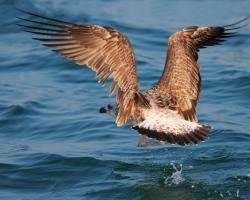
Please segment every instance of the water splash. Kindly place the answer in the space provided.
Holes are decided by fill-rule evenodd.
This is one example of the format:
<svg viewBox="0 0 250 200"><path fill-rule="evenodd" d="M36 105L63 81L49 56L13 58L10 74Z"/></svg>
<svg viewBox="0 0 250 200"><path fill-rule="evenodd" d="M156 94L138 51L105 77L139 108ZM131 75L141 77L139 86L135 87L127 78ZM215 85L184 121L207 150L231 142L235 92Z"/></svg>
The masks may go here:
<svg viewBox="0 0 250 200"><path fill-rule="evenodd" d="M171 186L169 185L173 184L177 185L185 181L185 177L184 179L181 174L182 172L182 164L180 164L180 170L178 170L174 164L174 162L169 163L173 166L173 169L175 169L175 172L173 172L172 176L165 179L164 184Z"/></svg>
<svg viewBox="0 0 250 200"><path fill-rule="evenodd" d="M239 189L237 189L236 196L237 197L239 197Z"/></svg>

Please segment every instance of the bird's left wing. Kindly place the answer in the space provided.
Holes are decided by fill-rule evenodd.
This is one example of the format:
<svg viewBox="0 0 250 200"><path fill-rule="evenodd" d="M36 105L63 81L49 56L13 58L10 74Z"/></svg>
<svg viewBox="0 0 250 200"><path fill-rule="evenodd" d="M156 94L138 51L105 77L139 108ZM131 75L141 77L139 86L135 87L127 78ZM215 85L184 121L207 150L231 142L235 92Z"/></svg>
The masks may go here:
<svg viewBox="0 0 250 200"><path fill-rule="evenodd" d="M23 12L33 17L32 19L28 19L17 17L19 19L32 24L17 24L21 26L28 28L26 31L35 34L50 36L50 38L32 38L44 42L43 45L55 48L52 51L59 53L63 56L71 60L76 60L78 65L86 65L96 72L96 76L99 77L99 81L103 86L107 79L113 77L113 81L110 87L110 94L112 94L118 85L117 101L119 105L119 112L116 121L118 126L122 125L127 122L134 108L137 95L138 93L138 83L136 71L136 63L132 47L127 37L123 34L113 28L97 26L98 25L80 25L53 19L21 10ZM46 22L37 19L47 20ZM37 20L33 20L34 16Z"/></svg>

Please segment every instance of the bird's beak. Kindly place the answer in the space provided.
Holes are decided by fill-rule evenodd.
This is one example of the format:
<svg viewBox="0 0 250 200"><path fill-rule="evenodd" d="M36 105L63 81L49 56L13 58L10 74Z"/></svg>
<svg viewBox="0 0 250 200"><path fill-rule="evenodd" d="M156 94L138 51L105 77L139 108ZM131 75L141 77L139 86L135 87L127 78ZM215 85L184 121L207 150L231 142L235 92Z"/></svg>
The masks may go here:
<svg viewBox="0 0 250 200"><path fill-rule="evenodd" d="M101 107L99 111L101 113L106 113L107 111L105 107Z"/></svg>

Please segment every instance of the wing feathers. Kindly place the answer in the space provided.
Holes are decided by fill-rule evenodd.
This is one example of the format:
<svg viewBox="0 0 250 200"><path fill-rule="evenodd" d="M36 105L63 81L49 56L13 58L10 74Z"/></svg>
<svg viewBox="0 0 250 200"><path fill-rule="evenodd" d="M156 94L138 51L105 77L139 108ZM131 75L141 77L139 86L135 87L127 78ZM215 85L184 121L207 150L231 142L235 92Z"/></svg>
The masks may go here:
<svg viewBox="0 0 250 200"><path fill-rule="evenodd" d="M29 12L16 8L18 10L22 12L36 17L45 19L59 23L64 24L71 25L73 24L65 21L63 21L54 19L42 16Z"/></svg>
<svg viewBox="0 0 250 200"><path fill-rule="evenodd" d="M247 25L238 25L243 22L249 18L245 18L245 19L227 26L223 26L219 27L218 26L204 27L191 26L184 29L172 35L169 39L168 44L168 48L167 57L164 70L161 78L158 82L155 87L150 90L154 90L154 93L160 96L169 98L169 94L172 98L173 97L178 99L175 110L178 110L180 115L185 119L193 122L197 121L196 114L196 106L198 102L201 88L201 80L199 72L200 67L197 63L198 57L198 53L199 49L208 46L218 45L225 41L226 38L234 36L236 32L235 31Z"/></svg>
<svg viewBox="0 0 250 200"><path fill-rule="evenodd" d="M26 19L19 17L15 17L17 18L24 21L38 24L42 25L55 27L60 28L65 28L65 26L56 24L47 23L36 21ZM26 26L24 25L16 24L20 26Z"/></svg>
<svg viewBox="0 0 250 200"><path fill-rule="evenodd" d="M45 21L32 20L19 17L16 18L33 25L19 24L17 25L27 28L27 32L40 35L49 36L49 38L32 38L45 43L43 45L55 48L52 51L56 52L69 59L76 60L76 63L80 65L86 65L96 71L96 76L99 77L99 81L103 86L108 78L113 77L114 79L110 87L110 95L114 92L116 86L120 87L117 94L117 99L120 109L117 119L117 125L123 125L129 118L134 108L135 96L138 91L138 82L136 72L136 64L132 47L126 36L114 29L108 27L104 27L93 25L79 25L42 16L21 10L21 11L38 19L47 20Z"/></svg>
<svg viewBox="0 0 250 200"><path fill-rule="evenodd" d="M109 91L110 95L112 95L115 89L116 89L117 83L116 81L112 81L110 88L110 93Z"/></svg>

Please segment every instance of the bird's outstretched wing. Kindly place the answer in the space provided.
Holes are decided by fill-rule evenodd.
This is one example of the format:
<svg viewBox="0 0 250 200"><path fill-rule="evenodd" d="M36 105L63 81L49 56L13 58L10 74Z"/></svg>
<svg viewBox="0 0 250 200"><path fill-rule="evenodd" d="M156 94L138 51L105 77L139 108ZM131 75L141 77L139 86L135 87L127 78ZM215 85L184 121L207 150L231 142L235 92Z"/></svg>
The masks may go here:
<svg viewBox="0 0 250 200"><path fill-rule="evenodd" d="M78 65L86 65L96 72L96 76L99 77L99 81L103 86L107 79L113 77L113 81L110 87L110 96L114 91L117 85L118 86L117 99L119 106L119 111L116 121L118 126L123 125L129 118L134 108L136 95L138 94L138 83L136 71L136 63L132 47L127 37L123 34L113 28L97 26L98 25L80 25L66 22L45 17L32 13L20 10L33 18L29 19L18 17L17 18L27 23L18 25L29 28L25 31L35 34L50 36L45 38L32 38L44 42L43 45L55 48L52 51L59 53L63 56L71 60L76 60Z"/></svg>
<svg viewBox="0 0 250 200"><path fill-rule="evenodd" d="M197 64L199 48L203 48L207 46L217 45L226 40L224 39L234 35L236 30L247 25L247 24L239 25L249 18L244 19L231 25L219 27L218 26L204 27L200 27L194 26L188 27L172 35L169 39L167 56L165 66L162 76L158 82L153 88L155 95L167 101L169 97L174 103L173 109L178 111L182 118L189 121L197 122L196 113L196 106L199 100L199 96L201 89L201 79L199 71L200 66Z"/></svg>

